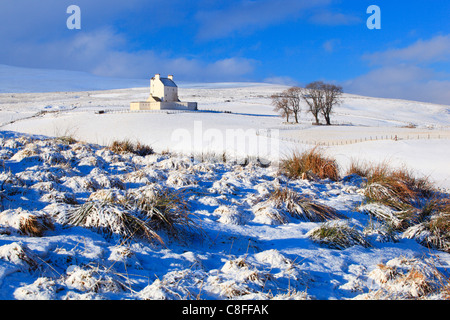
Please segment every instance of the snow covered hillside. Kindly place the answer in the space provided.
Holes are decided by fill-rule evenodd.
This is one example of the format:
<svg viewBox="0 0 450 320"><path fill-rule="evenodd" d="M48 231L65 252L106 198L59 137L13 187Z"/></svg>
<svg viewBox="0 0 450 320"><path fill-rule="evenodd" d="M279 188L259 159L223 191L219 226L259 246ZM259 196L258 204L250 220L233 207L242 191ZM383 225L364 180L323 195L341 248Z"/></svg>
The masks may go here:
<svg viewBox="0 0 450 320"><path fill-rule="evenodd" d="M444 299L449 290L444 285L450 263L448 249L434 250L423 244L428 235L416 225L403 229L390 230L380 217L395 214L391 209L378 204L364 204L365 182L355 174L338 181L289 179L274 167L262 167L253 161L245 166L231 162L200 161L187 157L153 154L143 156L132 153L117 154L104 147L63 139L40 139L36 137L3 132L0 139L2 166L0 177L2 206L0 217L0 299L352 299ZM317 237L323 228L332 228L342 233L344 241Z"/></svg>
<svg viewBox="0 0 450 320"><path fill-rule="evenodd" d="M0 299L441 299L448 298L450 255L448 190L450 186L450 106L345 94L343 104L335 109L331 126L313 126L311 116L303 110L299 124L288 124L273 111L270 96L287 88L280 85L257 83L178 84L180 100L198 102L199 112L129 112L129 102L148 99L148 81L98 78L88 74L59 71L37 70L0 66L0 261ZM346 176L346 171L354 161L379 163L385 162L395 169L404 165L419 177L426 176L438 190L420 193L420 197L406 205L381 184L357 175ZM279 165L287 156L309 150L319 143L324 154L335 158L340 168L340 178L335 181L328 179L289 177ZM108 148L115 140L150 146L155 152L120 152ZM372 201L368 195L377 192L391 197L387 202Z"/></svg>
<svg viewBox="0 0 450 320"><path fill-rule="evenodd" d="M82 72L59 70L36 69L17 67L5 65L0 65L0 93L19 93L42 92L69 91L79 91L96 90L115 89L144 86L149 82L145 80L108 78L97 76L87 73Z"/></svg>
<svg viewBox="0 0 450 320"><path fill-rule="evenodd" d="M106 145L117 139L129 139L151 145L158 152L166 151L177 152L187 155L206 153L225 154L242 157L249 156L278 160L296 150L305 150L318 143L323 145L328 152L337 158L344 170L355 157L374 162L387 161L395 165L406 165L421 175L428 176L441 187L450 188L450 170L447 164L450 154L449 142L450 136L450 106L400 100L374 98L345 94L343 104L336 109L332 118L333 126L312 126L312 118L304 106L299 125L285 124L284 119L274 113L270 96L283 90L285 86L257 83L180 84L179 93L181 101L197 101L201 112L190 113L170 112L129 112L129 102L147 99L149 92L148 83L143 87L96 91L78 91L78 85L88 88L92 84L104 88L116 88L113 80L88 81L85 74L70 73L69 81L60 81L69 85L70 91L58 92L52 81L37 81L45 92L8 93L0 94L0 123L3 130L50 136L61 136L68 135L82 141ZM227 137L227 130L238 136L245 136L251 143L245 143L244 150L238 150ZM19 92L27 91L27 75L18 76L23 82ZM49 79L57 79L55 74L41 71ZM6 76L0 83L6 88L10 85ZM105 114L95 114L100 110L105 110ZM116 80L122 84L126 80Z"/></svg>

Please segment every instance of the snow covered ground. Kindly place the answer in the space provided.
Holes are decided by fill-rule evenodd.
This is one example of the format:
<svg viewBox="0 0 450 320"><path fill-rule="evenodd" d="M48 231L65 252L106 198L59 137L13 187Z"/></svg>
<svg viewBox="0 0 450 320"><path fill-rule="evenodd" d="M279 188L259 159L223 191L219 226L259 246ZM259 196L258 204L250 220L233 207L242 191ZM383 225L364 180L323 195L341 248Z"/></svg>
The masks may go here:
<svg viewBox="0 0 450 320"><path fill-rule="evenodd" d="M300 125L285 124L270 105L270 95L286 88L278 85L249 83L181 84L179 91L181 101L198 101L200 112L127 112L130 101L147 99L149 88L132 84L117 87L118 81L99 79L88 81L85 74L65 73L67 80L56 85L59 74L25 70L17 71L17 83L11 83L6 73L9 67L2 66L0 76L0 107L2 172L0 176L2 208L0 215L0 299L320 299L445 298L437 288L436 270L445 273L450 263L450 253L427 248L400 231L390 241L369 227L374 222L360 207L364 200L362 179L344 179L336 182L326 181L291 180L280 174L276 165L262 167L252 160L258 158L276 161L296 150L310 149L312 141L325 143L324 150L338 160L344 172L352 158L373 161L389 161L393 166L404 164L421 175L428 175L439 187L450 188L449 145L450 106L346 95L343 105L337 108L334 117L335 126L312 126L310 116L303 112ZM68 217L85 203L108 203L106 213L96 223L101 226L107 226L115 211L140 195L150 195L162 190L179 193L188 206L195 228L178 227L181 237L174 238L164 230L157 231L164 243L139 239L125 242L118 232L105 233L105 229L76 225ZM340 250L315 242L310 233L325 222L301 220L273 202L269 195L280 189L287 189L320 204L334 208L341 218L338 222L357 230L367 245L355 244ZM157 153L152 155L116 154L104 147L116 140L129 139L151 145ZM409 281L414 270L430 276L425 281L427 292L422 292L423 284ZM248 156L251 164L243 166L235 161ZM369 140L373 136L390 136L382 140ZM67 135L81 142L68 144ZM240 146L238 137L245 137L247 142ZM137 213L126 206L129 215ZM356 143L344 144L349 140L360 140ZM223 159L225 154L226 163L212 159ZM40 82L30 81L36 75ZM398 135L398 141L389 138Z"/></svg>
<svg viewBox="0 0 450 320"><path fill-rule="evenodd" d="M117 139L137 140L150 145L158 152L167 151L191 154L211 153L242 157L249 156L278 160L296 150L303 150L316 143L325 144L325 149L338 159L344 171L352 158L362 158L372 161L391 161L395 164L404 164L422 175L428 176L441 187L450 188L450 168L445 164L450 155L449 141L450 137L450 106L400 100L373 98L346 94L342 105L336 108L333 118L334 126L312 126L313 119L306 111L302 111L300 125L285 124L283 119L274 113L269 95L285 90L284 86L267 84L243 83L181 84L179 90L181 101L198 101L200 112L191 113L157 112L128 112L130 101L146 100L150 89L146 87L93 91L89 91L92 86L105 87L114 81L108 80L93 82L85 79L86 74L71 74L76 89L80 86L87 91L48 92L54 83L43 78L40 85L46 92L10 93L0 94L0 123L3 130L50 136L70 135L82 141L106 145ZM243 136L249 141L239 148L241 142L227 136L227 132L233 136ZM99 110L107 110L106 114L94 114ZM8 82L2 81L3 88L8 88Z"/></svg>
<svg viewBox="0 0 450 320"><path fill-rule="evenodd" d="M40 139L4 132L0 138L4 171L0 175L2 186L2 211L0 215L0 299L302 299L426 298L441 299L445 296L437 290L421 292L424 285L406 280L414 269L431 275L436 269L443 273L450 265L450 254L420 245L418 239L403 237L400 232L392 240L386 240L382 232L371 230L372 219L359 208L363 201L361 179L346 179L336 182L327 181L289 180L273 167L264 168L254 163L244 166L237 164L194 160L190 158L156 154L144 156L114 153L104 147L55 139ZM128 204L138 199L149 197L162 190L180 195L188 208L192 226L176 225L178 237L174 237L165 229L156 230L163 242L124 236L122 227L115 223L119 214L138 215ZM286 189L316 203L334 208L337 221L354 229L364 238L364 245L354 243L343 249L332 248L314 241L309 234L325 222L300 219L282 205L275 203L271 197L275 191ZM71 216L87 204L104 208L77 224ZM439 286L435 277L424 280L427 288Z"/></svg>

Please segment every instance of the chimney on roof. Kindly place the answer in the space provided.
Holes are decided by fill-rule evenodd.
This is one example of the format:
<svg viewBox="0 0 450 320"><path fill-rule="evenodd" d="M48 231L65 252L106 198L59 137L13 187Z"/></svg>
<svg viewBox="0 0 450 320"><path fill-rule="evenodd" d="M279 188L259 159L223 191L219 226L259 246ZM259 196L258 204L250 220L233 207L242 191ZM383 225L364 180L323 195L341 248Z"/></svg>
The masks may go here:
<svg viewBox="0 0 450 320"><path fill-rule="evenodd" d="M173 75L168 75L168 79L173 80Z"/></svg>
<svg viewBox="0 0 450 320"><path fill-rule="evenodd" d="M155 79L160 79L160 74L155 74Z"/></svg>

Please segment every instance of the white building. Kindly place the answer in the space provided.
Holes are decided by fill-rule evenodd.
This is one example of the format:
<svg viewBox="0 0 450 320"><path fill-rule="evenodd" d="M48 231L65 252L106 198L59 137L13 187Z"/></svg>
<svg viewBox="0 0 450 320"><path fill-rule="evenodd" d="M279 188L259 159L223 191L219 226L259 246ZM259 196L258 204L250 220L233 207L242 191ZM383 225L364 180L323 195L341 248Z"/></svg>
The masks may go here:
<svg viewBox="0 0 450 320"><path fill-rule="evenodd" d="M163 78L157 73L150 81L150 95L147 101L135 102L131 102L130 106L130 110L197 110L197 102L181 102L178 97L178 88L173 80L173 76L169 75L167 78Z"/></svg>

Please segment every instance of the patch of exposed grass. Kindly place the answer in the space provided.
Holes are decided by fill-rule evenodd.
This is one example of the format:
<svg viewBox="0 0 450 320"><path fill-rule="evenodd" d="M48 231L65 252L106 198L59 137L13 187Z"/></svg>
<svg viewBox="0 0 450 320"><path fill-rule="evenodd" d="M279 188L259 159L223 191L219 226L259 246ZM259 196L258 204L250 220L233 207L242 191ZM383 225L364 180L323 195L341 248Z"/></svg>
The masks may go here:
<svg viewBox="0 0 450 320"><path fill-rule="evenodd" d="M450 253L450 200L447 198L440 198L438 199L434 199L425 205L420 216L420 222L412 226L405 231L404 237L417 239L418 242L425 246L438 249Z"/></svg>
<svg viewBox="0 0 450 320"><path fill-rule="evenodd" d="M360 232L353 227L350 227L347 222L339 221L330 221L324 223L320 226L311 230L307 234L308 237L314 241L333 249L337 249L341 250L356 245L360 245L364 247L371 247L370 243L368 242Z"/></svg>
<svg viewBox="0 0 450 320"><path fill-rule="evenodd" d="M386 162L374 165L366 162L353 161L346 174L357 174L366 179L364 194L368 205L361 206L361 210L388 224L396 230L402 231L418 222L422 216L427 215L427 207L428 200L432 198L435 193L435 189L427 178L418 177L410 170L404 167L392 169Z"/></svg>
<svg viewBox="0 0 450 320"><path fill-rule="evenodd" d="M380 202L400 210L408 209L407 206L412 206L417 205L421 198L430 198L434 193L434 188L431 182L426 177L418 177L410 170L404 167L393 169L385 162L375 165L353 161L346 174L357 174L367 179L367 183L365 193L366 197L370 201Z"/></svg>
<svg viewBox="0 0 450 320"><path fill-rule="evenodd" d="M367 203L361 206L359 210L372 216L393 230L403 232L403 237L415 239L422 245L444 251L450 252L450 201L447 194L440 194L427 178L418 177L410 170L403 168L392 169L385 163L374 165L357 162L353 162L346 174L357 174L366 178L365 195Z"/></svg>
<svg viewBox="0 0 450 320"><path fill-rule="evenodd" d="M350 175L355 174L361 177L365 177L365 178L369 177L372 169L372 166L367 162L363 162L360 160L356 160L354 158L351 162L349 167L346 172L346 175Z"/></svg>
<svg viewBox="0 0 450 320"><path fill-rule="evenodd" d="M91 228L107 236L120 236L124 241L132 240L136 238L143 238L153 242L164 244L162 237L157 232L162 231L177 239L184 227L194 228L195 226L190 216L187 204L179 194L165 190L152 192L144 192L137 194L128 194L118 202L113 198L106 198L102 201L94 200L90 200L84 204L70 211L65 222L69 224Z"/></svg>
<svg viewBox="0 0 450 320"><path fill-rule="evenodd" d="M167 190L161 190L151 194L145 194L135 200L135 204L143 217L154 230L164 230L174 236L179 235L179 230L185 228L192 228L196 226L192 221L187 202L183 197L181 193Z"/></svg>
<svg viewBox="0 0 450 320"><path fill-rule="evenodd" d="M163 240L145 221L136 216L135 212L126 207L112 204L107 202L93 201L89 201L84 204L71 211L68 216L67 223L77 226L87 227L95 230L109 237L116 235L123 238L125 240L129 240L135 238L145 238L150 241L156 241L162 244Z"/></svg>
<svg viewBox="0 0 450 320"><path fill-rule="evenodd" d="M17 209L12 209L6 210L0 213L0 225L6 227L10 227L16 230L21 234L32 237L39 237L43 236L45 232L49 230L53 230L54 227L52 219L48 215L37 212L33 212L25 210L19 208Z"/></svg>
<svg viewBox="0 0 450 320"><path fill-rule="evenodd" d="M393 229L399 231L403 231L411 225L416 222L419 210L412 207L407 206L407 208L403 210L382 203L374 202L369 203L359 207L358 210L367 214L373 217L387 225Z"/></svg>
<svg viewBox="0 0 450 320"><path fill-rule="evenodd" d="M286 188L284 189L277 189L273 192L271 194L268 200L273 202L277 208L285 208L286 210L292 217L307 221L320 222L336 219L345 218L344 216L340 214L333 208L313 201L304 197L292 190Z"/></svg>
<svg viewBox="0 0 450 320"><path fill-rule="evenodd" d="M376 241L381 242L393 242L395 243L399 241L399 237L398 236L397 231L391 224L387 223L378 223L380 222L370 220L365 228L364 227L363 234L366 236L371 236L375 237Z"/></svg>
<svg viewBox="0 0 450 320"><path fill-rule="evenodd" d="M53 230L53 225L52 221L48 218L44 216L38 217L40 216L30 215L29 216L22 218L20 224L20 230L23 234L34 237L39 237L43 236L44 232L48 230Z"/></svg>
<svg viewBox="0 0 450 320"><path fill-rule="evenodd" d="M116 153L122 154L127 153L132 153L137 155L144 156L149 155L154 153L153 149L149 146L138 142L135 143L128 139L120 140L122 141L117 140L113 141L109 147L110 150Z"/></svg>
<svg viewBox="0 0 450 320"><path fill-rule="evenodd" d="M380 264L367 275L379 286L379 289L372 290L368 293L360 295L355 299L390 300L440 300L449 298L448 292L450 287L447 272L443 273L440 266L439 269L436 264L440 262L430 258L422 259L411 259L401 257L390 260L385 264Z"/></svg>
<svg viewBox="0 0 450 320"><path fill-rule="evenodd" d="M281 171L287 176L291 178L309 177L314 176L320 179L324 179L328 178L336 182L339 178L339 171L337 163L335 159L326 156L321 149L315 147L310 150L302 153L294 152L292 156L286 159L281 162Z"/></svg>
<svg viewBox="0 0 450 320"><path fill-rule="evenodd" d="M56 138L56 141L63 144L67 145L71 145L76 143L78 142L73 136L69 135L64 135L66 136L61 136Z"/></svg>

